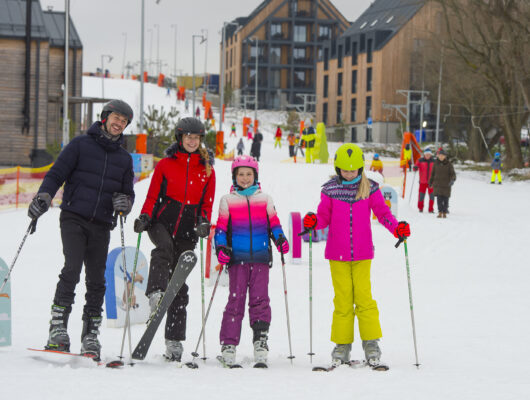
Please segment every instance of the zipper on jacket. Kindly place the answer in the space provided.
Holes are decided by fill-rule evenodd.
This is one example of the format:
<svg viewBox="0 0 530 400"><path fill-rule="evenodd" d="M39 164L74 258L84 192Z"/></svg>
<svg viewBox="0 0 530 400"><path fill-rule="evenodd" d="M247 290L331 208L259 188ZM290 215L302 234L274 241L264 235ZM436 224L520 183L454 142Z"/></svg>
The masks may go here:
<svg viewBox="0 0 530 400"><path fill-rule="evenodd" d="M253 254L252 235L252 230L251 213L250 204L248 196L246 196L247 205L248 207L249 217L249 221L250 239L250 253L251 261L253 261Z"/></svg>
<svg viewBox="0 0 530 400"><path fill-rule="evenodd" d="M99 204L101 197L101 195L103 188L104 179L107 167L107 162L108 154L109 153L105 152L105 159L101 182L99 190L95 208L91 220L94 220L96 215L97 208Z"/></svg>
<svg viewBox="0 0 530 400"><path fill-rule="evenodd" d="M189 163L191 158L191 154L188 154L187 164L186 169L185 190L184 197L178 217L175 226L173 233L173 236L175 236L177 232L178 227L180 223L181 218L185 205L186 197L187 193L188 179L189 167Z"/></svg>
<svg viewBox="0 0 530 400"><path fill-rule="evenodd" d="M351 251L351 259L352 263L354 261L353 242L353 204L351 204L350 207L350 233Z"/></svg>

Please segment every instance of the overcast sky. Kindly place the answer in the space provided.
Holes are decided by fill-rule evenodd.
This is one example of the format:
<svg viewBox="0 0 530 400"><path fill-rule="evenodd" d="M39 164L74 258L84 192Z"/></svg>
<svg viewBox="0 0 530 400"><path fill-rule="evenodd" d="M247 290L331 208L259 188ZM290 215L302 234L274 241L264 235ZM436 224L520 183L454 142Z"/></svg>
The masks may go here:
<svg viewBox="0 0 530 400"><path fill-rule="evenodd" d="M155 0L145 0L145 63L150 60L154 63L157 58L157 34L159 29L159 58L167 65L163 66L163 72L173 74L174 66L175 31L172 25L177 25L177 71L181 69L183 74L192 74L192 35L200 35L202 30L207 30L208 35L206 64L208 72L219 73L219 46L223 21L230 21L237 17L247 16L260 4L261 0L191 0L186 1L176 0L160 0L158 5ZM101 55L113 55L113 60L109 63L105 59L105 68L116 74L122 73L125 48L125 62L137 63L140 59L141 27L141 0L70 0L70 13L83 45L83 61L84 71L92 71L101 66ZM372 0L332 0L332 2L348 20L353 21L369 6ZM205 47L196 38L195 73L203 73L205 68ZM50 6L57 11L64 11L66 0L40 0L44 11ZM151 70L156 71L154 64Z"/></svg>

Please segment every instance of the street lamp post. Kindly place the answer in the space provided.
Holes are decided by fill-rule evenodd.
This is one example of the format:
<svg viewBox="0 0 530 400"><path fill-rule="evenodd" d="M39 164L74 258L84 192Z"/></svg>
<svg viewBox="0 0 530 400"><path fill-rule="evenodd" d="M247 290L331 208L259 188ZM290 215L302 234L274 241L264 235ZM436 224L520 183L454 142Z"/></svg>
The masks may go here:
<svg viewBox="0 0 530 400"><path fill-rule="evenodd" d="M107 58L109 63L112 61L113 57L110 55L101 55L101 63L102 81L102 98L105 98L104 93L104 81L105 77L104 62L105 58Z"/></svg>
<svg viewBox="0 0 530 400"><path fill-rule="evenodd" d="M207 64L208 44L208 30L206 29L202 29L201 32L202 32L205 39L204 40L206 44L205 45L205 55L204 74L204 78L206 83L205 87L206 93L208 93L209 79L207 79Z"/></svg>
<svg viewBox="0 0 530 400"><path fill-rule="evenodd" d="M69 84L68 82L69 78L69 65L68 61L69 57L69 6L70 0L65 0L65 56L64 60L65 72L65 78L63 96L63 138L62 143L64 148L68 144L69 140L69 123L68 106Z"/></svg>
<svg viewBox="0 0 530 400"><path fill-rule="evenodd" d="M259 68L258 59L259 59L258 54L258 50L259 40L256 36L249 38L255 40L255 88L254 119L254 125L255 125L257 120L258 98L258 66ZM256 127L255 126L255 131L256 131Z"/></svg>
<svg viewBox="0 0 530 400"><path fill-rule="evenodd" d="M122 63L122 75L125 79L125 71L126 57L127 39L127 34L128 33L124 32L122 34L124 37L124 47Z"/></svg>
<svg viewBox="0 0 530 400"><path fill-rule="evenodd" d="M161 71L159 70L161 69L160 64L159 46L160 40L159 32L160 28L159 24L154 24L154 26L157 30L157 59L156 63L157 67L157 79L160 74Z"/></svg>
<svg viewBox="0 0 530 400"><path fill-rule="evenodd" d="M224 22L222 29L222 44L221 65L220 88L220 96L219 119L219 130L222 131L223 114L224 102L224 94L225 62L226 58L225 53L226 49L225 42L225 36L226 26L231 25L240 26L234 22Z"/></svg>
<svg viewBox="0 0 530 400"><path fill-rule="evenodd" d="M201 38L201 40L200 44L202 44L206 39L201 35L192 35L192 80L193 90L192 111L194 116L195 114L195 101L196 93L195 74L195 38Z"/></svg>
<svg viewBox="0 0 530 400"><path fill-rule="evenodd" d="M171 27L174 28L175 32L174 37L174 57L173 70L173 74L175 81L175 85L178 91L177 78L177 26L176 24L172 24Z"/></svg>

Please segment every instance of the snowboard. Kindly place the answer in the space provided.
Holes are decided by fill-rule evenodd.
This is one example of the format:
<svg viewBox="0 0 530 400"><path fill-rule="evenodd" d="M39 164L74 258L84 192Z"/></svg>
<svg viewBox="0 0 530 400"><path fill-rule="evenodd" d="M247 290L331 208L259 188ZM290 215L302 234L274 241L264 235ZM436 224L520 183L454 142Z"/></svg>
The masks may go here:
<svg viewBox="0 0 530 400"><path fill-rule="evenodd" d="M197 261L197 257L192 250L184 251L180 256L179 259L164 295L156 310L147 323L146 329L131 357L137 360L143 360L146 356L152 341L156 332L168 309L185 282L187 278Z"/></svg>

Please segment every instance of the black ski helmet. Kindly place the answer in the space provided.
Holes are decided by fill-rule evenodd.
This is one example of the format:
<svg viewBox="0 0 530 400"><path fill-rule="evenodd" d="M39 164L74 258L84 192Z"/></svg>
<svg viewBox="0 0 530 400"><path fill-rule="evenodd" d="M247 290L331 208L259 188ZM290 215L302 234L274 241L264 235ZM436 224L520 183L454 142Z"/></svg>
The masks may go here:
<svg viewBox="0 0 530 400"><path fill-rule="evenodd" d="M179 120L175 129L175 137L178 142L180 141L180 137L184 134L197 134L201 136L205 136L205 128L203 123L199 119L192 117L187 117Z"/></svg>
<svg viewBox="0 0 530 400"><path fill-rule="evenodd" d="M107 103L103 108L101 115L101 121L104 123L112 112L118 113L128 118L127 126L132 122L133 116L133 111L131 107L125 102L121 100L115 99Z"/></svg>

